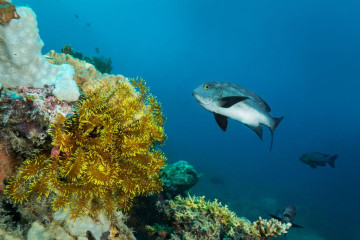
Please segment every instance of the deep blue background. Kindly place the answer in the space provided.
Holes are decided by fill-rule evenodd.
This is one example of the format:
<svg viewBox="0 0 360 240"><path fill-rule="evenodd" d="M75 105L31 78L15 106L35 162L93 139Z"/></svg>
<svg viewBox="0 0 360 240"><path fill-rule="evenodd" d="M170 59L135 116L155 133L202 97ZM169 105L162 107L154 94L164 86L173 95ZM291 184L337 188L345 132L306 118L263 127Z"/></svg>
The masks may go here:
<svg viewBox="0 0 360 240"><path fill-rule="evenodd" d="M69 44L86 55L96 55L95 48L99 48L101 55L112 58L114 67L112 73L132 77L141 76L146 80L152 92L161 102L167 119L166 128L168 139L164 148L170 163L182 159L189 161L204 176L192 192L198 195L204 194L210 199L218 198L238 214L253 220L292 203L298 206L297 223L306 227L302 230L292 229L288 236L289 240L322 239L360 239L357 235L360 196L359 185L360 159L359 155L360 117L359 109L360 65L360 1L286 0L265 1L253 0L170 0L157 1L117 0L90 1L80 0L39 0L23 1L17 0L15 4L31 6L37 14L41 37L45 44L43 54L52 49L60 51L62 45ZM257 93L269 103L274 117L285 116L275 133L273 152L269 152L270 135L267 130L262 143L252 131L238 122L230 121L227 133L221 131L210 113L201 108L191 96L192 89L207 81L230 81L246 87ZM335 169L330 168L312 169L298 160L303 153L313 151L339 155ZM214 184L208 180L213 177L222 178L225 184Z"/></svg>

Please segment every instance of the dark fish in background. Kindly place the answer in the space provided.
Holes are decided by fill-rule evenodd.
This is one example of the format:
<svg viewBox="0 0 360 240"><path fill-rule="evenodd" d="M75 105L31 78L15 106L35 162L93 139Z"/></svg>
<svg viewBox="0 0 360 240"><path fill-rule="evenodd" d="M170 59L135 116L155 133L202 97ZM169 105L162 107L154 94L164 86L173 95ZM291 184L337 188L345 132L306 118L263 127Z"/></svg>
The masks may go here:
<svg viewBox="0 0 360 240"><path fill-rule="evenodd" d="M74 15L76 19L79 19L79 16L75 13Z"/></svg>
<svg viewBox="0 0 360 240"><path fill-rule="evenodd" d="M89 28L91 25L91 24L87 22L86 24Z"/></svg>
<svg viewBox="0 0 360 240"><path fill-rule="evenodd" d="M338 156L337 154L333 155L316 152L310 152L312 153L307 153L303 154L300 158L300 161L308 165L312 168L317 168L317 166L326 166L326 164L330 165L333 168L335 168L335 160L336 160Z"/></svg>
<svg viewBox="0 0 360 240"><path fill-rule="evenodd" d="M293 222L295 218L296 214L296 209L295 205L290 205L285 208L285 209L277 211L276 215L270 214L268 215L282 222L283 223L291 223L292 225L292 227L299 228L303 228L302 226L298 225Z"/></svg>
<svg viewBox="0 0 360 240"><path fill-rule="evenodd" d="M262 126L265 126L269 128L272 136L270 150L271 150L273 143L273 134L283 117L277 118L272 117L269 113L271 110L268 104L261 98L253 92L245 88L232 83L222 82L213 82L201 85L194 90L192 94L202 107L214 114L216 122L223 131L226 131L228 123L228 118L236 120L244 124L252 130L262 139L263 130Z"/></svg>
<svg viewBox="0 0 360 240"><path fill-rule="evenodd" d="M224 184L224 180L218 177L210 177L210 179L209 179L212 184L224 185L222 184Z"/></svg>
<svg viewBox="0 0 360 240"><path fill-rule="evenodd" d="M98 55L100 52L99 48L97 47L95 47L95 50Z"/></svg>

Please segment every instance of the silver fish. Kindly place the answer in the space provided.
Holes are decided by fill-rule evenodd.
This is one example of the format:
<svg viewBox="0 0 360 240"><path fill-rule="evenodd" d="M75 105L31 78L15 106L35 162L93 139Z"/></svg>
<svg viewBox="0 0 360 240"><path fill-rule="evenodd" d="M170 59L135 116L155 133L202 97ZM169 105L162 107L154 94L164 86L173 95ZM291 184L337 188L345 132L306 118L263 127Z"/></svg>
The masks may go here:
<svg viewBox="0 0 360 240"><path fill-rule="evenodd" d="M212 83L202 84L193 91L192 95L199 103L203 107L207 110L214 113L215 119L219 126L224 131L226 131L228 123L227 117L239 121L251 129L262 139L263 125L269 128L272 136L270 150L271 150L273 143L273 135L275 130L283 117L277 118L272 117L269 113L271 110L269 106L266 102L253 92L245 88L235 84L226 82L210 82Z"/></svg>
<svg viewBox="0 0 360 240"><path fill-rule="evenodd" d="M292 227L299 228L303 228L303 227L294 223L294 221L296 214L296 208L294 204L287 206L286 208L282 210L278 210L275 215L271 214L267 214L269 215L273 218L274 218L284 223L291 223L292 225Z"/></svg>
<svg viewBox="0 0 360 240"><path fill-rule="evenodd" d="M311 153L307 153L303 154L300 158L300 161L308 165L312 168L316 168L318 166L326 166L326 164L330 165L333 168L335 168L335 160L337 159L338 155L336 154L331 156L328 154L321 153L317 152L309 152Z"/></svg>

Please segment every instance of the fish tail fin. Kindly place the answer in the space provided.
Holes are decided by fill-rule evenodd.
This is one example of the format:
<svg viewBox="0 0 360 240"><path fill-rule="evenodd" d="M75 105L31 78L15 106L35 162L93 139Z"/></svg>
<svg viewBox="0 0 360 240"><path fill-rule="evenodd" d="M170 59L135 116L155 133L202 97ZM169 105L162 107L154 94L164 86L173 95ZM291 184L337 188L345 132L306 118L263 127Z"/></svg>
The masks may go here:
<svg viewBox="0 0 360 240"><path fill-rule="evenodd" d="M274 122L273 126L270 128L271 136L271 142L270 151L272 150L273 142L273 138L274 132L278 126L281 121L282 121L284 117L279 117L281 118L273 118Z"/></svg>
<svg viewBox="0 0 360 240"><path fill-rule="evenodd" d="M330 158L329 156L328 163L332 168L335 168L335 160L336 160L338 156L336 153L334 156L333 154Z"/></svg>

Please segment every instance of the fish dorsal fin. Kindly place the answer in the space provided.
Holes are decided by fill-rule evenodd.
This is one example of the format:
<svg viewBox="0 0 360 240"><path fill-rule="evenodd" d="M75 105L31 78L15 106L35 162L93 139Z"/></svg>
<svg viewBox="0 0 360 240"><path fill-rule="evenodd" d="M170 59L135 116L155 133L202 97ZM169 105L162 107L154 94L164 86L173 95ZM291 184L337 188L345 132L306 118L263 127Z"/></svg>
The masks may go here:
<svg viewBox="0 0 360 240"><path fill-rule="evenodd" d="M273 218L278 220L281 221L281 217L280 219L278 216L271 214L267 214Z"/></svg>
<svg viewBox="0 0 360 240"><path fill-rule="evenodd" d="M270 107L265 101L266 100L264 100L258 96L258 97L262 102L265 106L265 110L268 112L271 112L271 108Z"/></svg>
<svg viewBox="0 0 360 240"><path fill-rule="evenodd" d="M294 223L293 222L291 227L298 228L304 228L304 227Z"/></svg>
<svg viewBox="0 0 360 240"><path fill-rule="evenodd" d="M238 103L247 99L249 99L249 97L239 96L227 96L229 97L224 97L219 99L219 106L224 108L228 108Z"/></svg>
<svg viewBox="0 0 360 240"><path fill-rule="evenodd" d="M224 131L226 131L228 123L227 117L220 114L214 113L214 116L216 121L220 128Z"/></svg>
<svg viewBox="0 0 360 240"><path fill-rule="evenodd" d="M330 154L326 154L318 152L313 152L320 155L326 158L330 156Z"/></svg>

